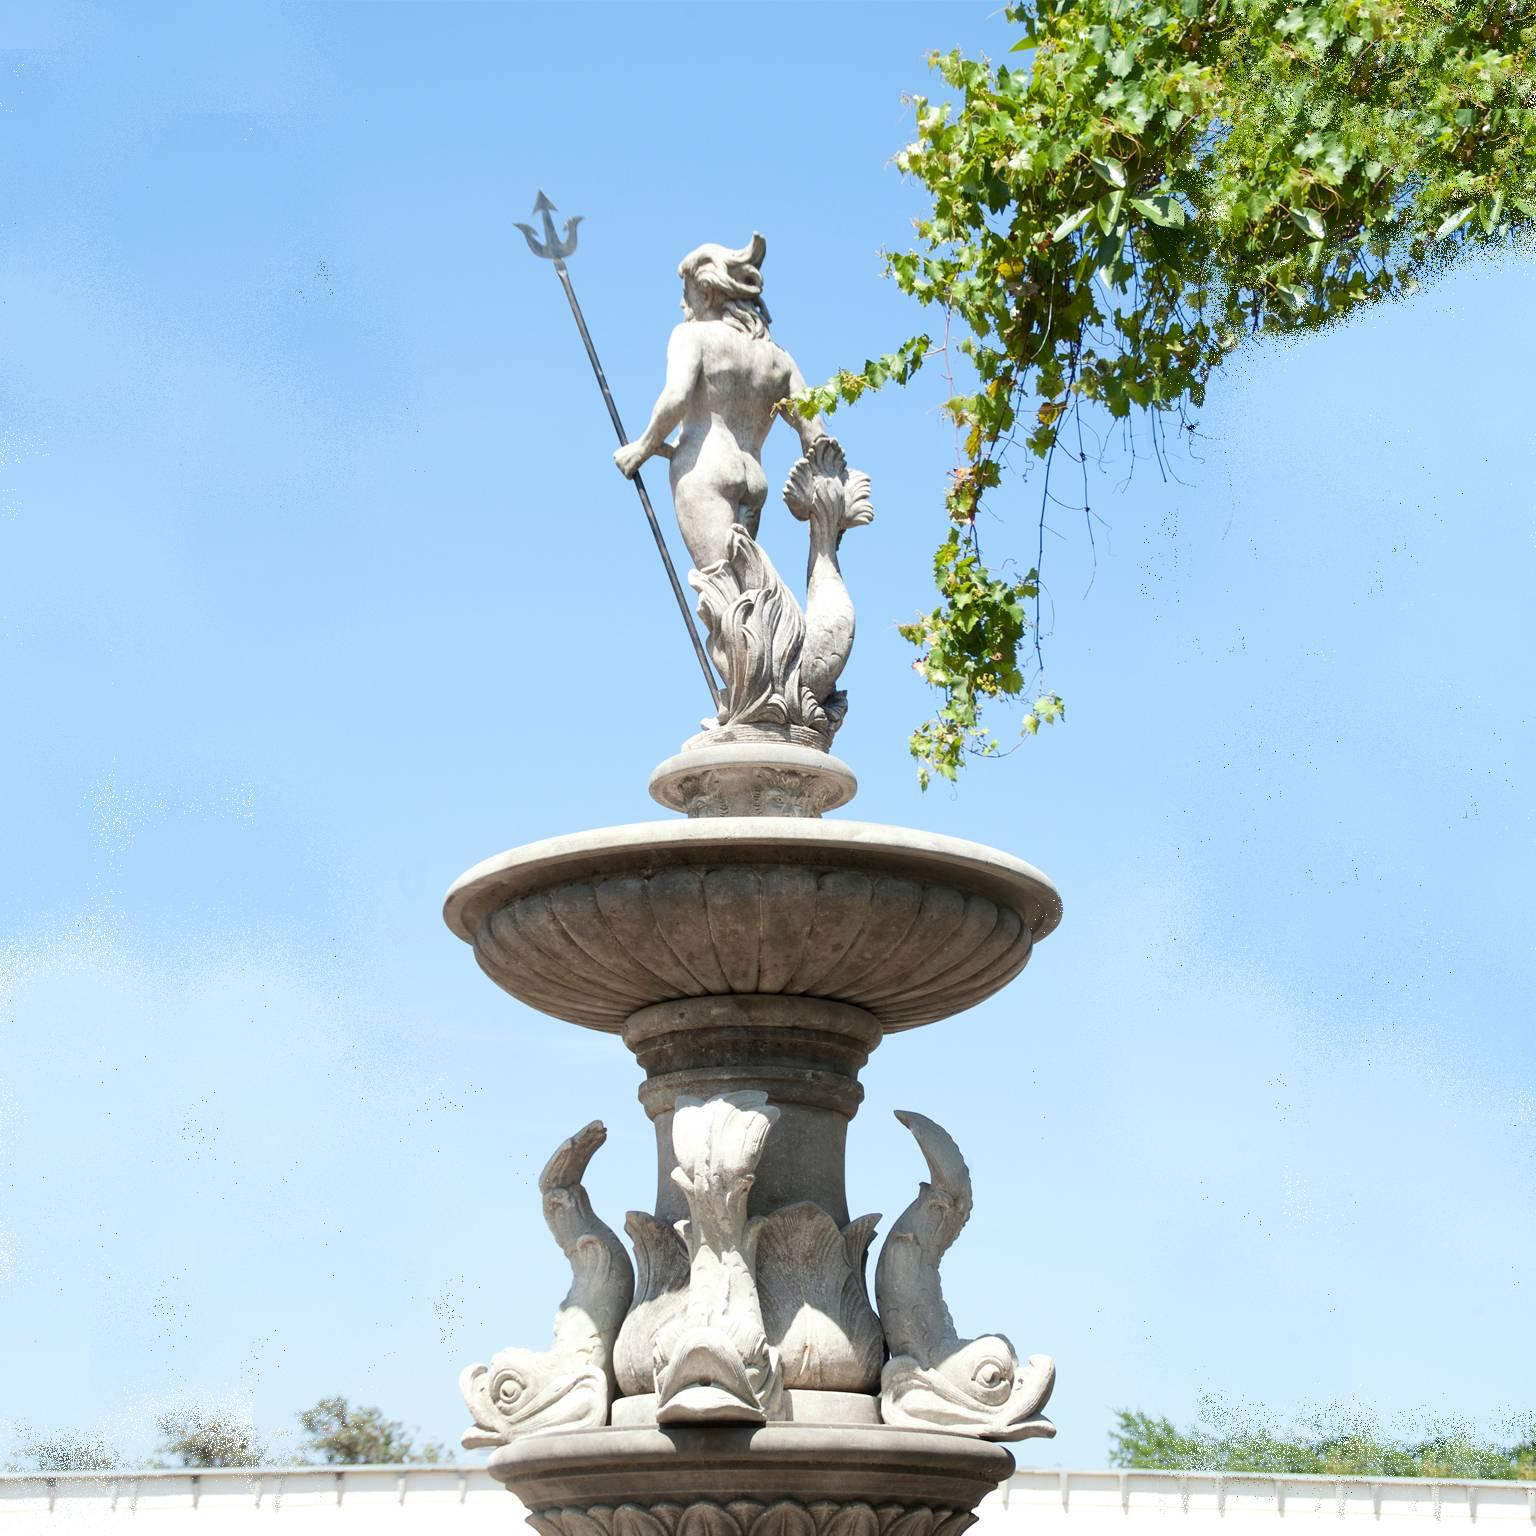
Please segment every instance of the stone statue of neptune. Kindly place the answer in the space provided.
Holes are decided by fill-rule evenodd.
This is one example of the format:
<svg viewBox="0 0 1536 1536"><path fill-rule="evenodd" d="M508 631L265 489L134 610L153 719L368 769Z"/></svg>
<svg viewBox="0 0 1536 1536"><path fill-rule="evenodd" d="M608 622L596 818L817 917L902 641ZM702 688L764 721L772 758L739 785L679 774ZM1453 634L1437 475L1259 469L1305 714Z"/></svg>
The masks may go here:
<svg viewBox="0 0 1536 1536"><path fill-rule="evenodd" d="M648 458L660 454L671 459L670 482L680 529L695 568L689 575L709 636L709 650L727 685L718 717L701 742L768 739L827 749L846 708L846 697L835 685L853 644L853 610L838 566L837 551L844 529L872 520L867 476L849 471L841 450L818 418L804 419L786 405L805 385L795 361L771 339L761 269L767 242L756 233L747 248L701 245L680 263L684 320L673 331L668 347L666 381L642 435L616 452L614 461L625 475L633 477ZM791 512L809 524L811 547L805 608L801 608L755 540L768 486L761 462L762 448L776 415L795 429L804 452L784 491ZM667 437L681 427L675 446Z"/></svg>

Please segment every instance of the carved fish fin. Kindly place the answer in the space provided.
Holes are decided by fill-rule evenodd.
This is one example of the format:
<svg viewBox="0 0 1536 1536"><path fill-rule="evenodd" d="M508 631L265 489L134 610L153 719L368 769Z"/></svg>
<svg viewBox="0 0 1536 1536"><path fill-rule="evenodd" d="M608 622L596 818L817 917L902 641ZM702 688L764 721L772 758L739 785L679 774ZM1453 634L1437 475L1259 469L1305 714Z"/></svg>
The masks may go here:
<svg viewBox="0 0 1536 1536"><path fill-rule="evenodd" d="M927 1162L934 1187L951 1198L962 1213L954 1231L962 1227L969 1216L973 1196L971 1176L960 1149L948 1132L935 1122L915 1111L897 1110L894 1115L914 1137Z"/></svg>
<svg viewBox="0 0 1536 1536"><path fill-rule="evenodd" d="M867 1255L881 1217L879 1213L870 1213L856 1219L843 1229L842 1236L849 1270L862 1298L868 1305Z"/></svg>
<svg viewBox="0 0 1536 1536"><path fill-rule="evenodd" d="M592 1121L562 1143L551 1156L540 1175L538 1184L541 1194L548 1194L555 1189L579 1185L594 1154L607 1140L606 1128L601 1121Z"/></svg>
<svg viewBox="0 0 1536 1536"><path fill-rule="evenodd" d="M871 1213L860 1217L849 1223L842 1231L850 1268L862 1273L869 1248L881 1219L880 1213Z"/></svg>
<svg viewBox="0 0 1536 1536"><path fill-rule="evenodd" d="M872 522L875 516L870 497L871 482L867 473L851 470L848 474L842 528L866 525Z"/></svg>

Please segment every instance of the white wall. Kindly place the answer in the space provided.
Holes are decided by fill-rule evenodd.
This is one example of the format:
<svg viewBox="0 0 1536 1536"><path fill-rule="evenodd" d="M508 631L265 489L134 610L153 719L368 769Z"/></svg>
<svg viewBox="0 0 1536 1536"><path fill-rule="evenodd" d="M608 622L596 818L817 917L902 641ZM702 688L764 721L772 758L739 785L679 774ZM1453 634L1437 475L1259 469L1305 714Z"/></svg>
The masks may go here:
<svg viewBox="0 0 1536 1536"><path fill-rule="evenodd" d="M281 1521L284 1536L308 1536L321 1531L341 1536L521 1536L520 1506L479 1467L381 1467L365 1468L91 1474L9 1474L0 1476L0 1529L5 1536L60 1535L64 1526L85 1536L130 1525L150 1536L255 1536L263 1522ZM1333 1525L1340 1521L1395 1526L1406 1536L1408 1523L1495 1526L1506 1536L1536 1531L1536 1483L1324 1478L1139 1472L1023 1470L982 1505L979 1536L1106 1536L1133 1520L1144 1536L1203 1536L1220 1528L1221 1536L1284 1536L1283 1527Z"/></svg>

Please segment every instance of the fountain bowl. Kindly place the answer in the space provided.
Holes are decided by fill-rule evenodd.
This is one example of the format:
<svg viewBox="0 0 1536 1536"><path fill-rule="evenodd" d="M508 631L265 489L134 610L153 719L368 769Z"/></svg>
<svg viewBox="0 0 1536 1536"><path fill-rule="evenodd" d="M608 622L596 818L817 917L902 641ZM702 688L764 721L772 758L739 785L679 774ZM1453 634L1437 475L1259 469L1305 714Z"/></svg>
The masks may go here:
<svg viewBox="0 0 1536 1536"><path fill-rule="evenodd" d="M1061 899L1047 876L1023 861L972 841L871 823L771 816L741 816L633 824L547 839L494 856L459 877L445 899L445 919L498 986L543 1013L614 1034L641 1008L689 997L775 994L829 999L865 1009L889 1032L926 1024L977 1005L1011 981L1061 919Z"/></svg>
<svg viewBox="0 0 1536 1536"><path fill-rule="evenodd" d="M1013 1471L1014 1460L1003 1446L950 1434L879 1426L820 1427L778 1424L758 1428L717 1427L708 1430L602 1429L532 1435L492 1452L487 1470L520 1497L539 1536L958 1536L974 1522L974 1507Z"/></svg>

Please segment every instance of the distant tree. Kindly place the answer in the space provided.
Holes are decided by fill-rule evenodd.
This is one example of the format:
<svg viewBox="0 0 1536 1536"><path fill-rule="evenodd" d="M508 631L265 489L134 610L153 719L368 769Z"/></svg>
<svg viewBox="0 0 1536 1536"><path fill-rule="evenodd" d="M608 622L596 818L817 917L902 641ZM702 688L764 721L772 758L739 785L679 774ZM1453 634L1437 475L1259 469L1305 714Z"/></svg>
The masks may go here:
<svg viewBox="0 0 1536 1536"><path fill-rule="evenodd" d="M1121 1409L1111 1435L1110 1463L1120 1468L1346 1476L1420 1477L1536 1480L1536 1436L1512 1447L1479 1440L1464 1426L1436 1426L1421 1439L1383 1433L1369 1416L1334 1412L1298 1428L1281 1428L1247 1412L1222 1412L1208 1401L1202 1408L1203 1424L1180 1430L1169 1419Z"/></svg>
<svg viewBox="0 0 1536 1536"><path fill-rule="evenodd" d="M190 1468L249 1467L258 1465L267 1459L268 1449L248 1420L229 1412L210 1412L196 1407L165 1412L157 1416L156 1422L161 1438L158 1457L171 1458L171 1465Z"/></svg>
<svg viewBox="0 0 1536 1536"><path fill-rule="evenodd" d="M297 1416L306 1436L302 1449L326 1463L352 1465L414 1463L433 1464L449 1459L443 1446L432 1441L418 1445L400 1422L387 1420L377 1407L352 1407L343 1396L324 1398Z"/></svg>
<svg viewBox="0 0 1536 1536"><path fill-rule="evenodd" d="M1517 1476L1523 1480L1536 1481L1536 1432L1514 1448L1512 1453L1517 1469Z"/></svg>
<svg viewBox="0 0 1536 1536"><path fill-rule="evenodd" d="M109 1470L121 1464L119 1456L100 1435L71 1431L60 1431L42 1435L23 1429L22 1438L16 1449L18 1455L39 1472L84 1472ZM19 1464L13 1464L13 1470L29 1470Z"/></svg>

